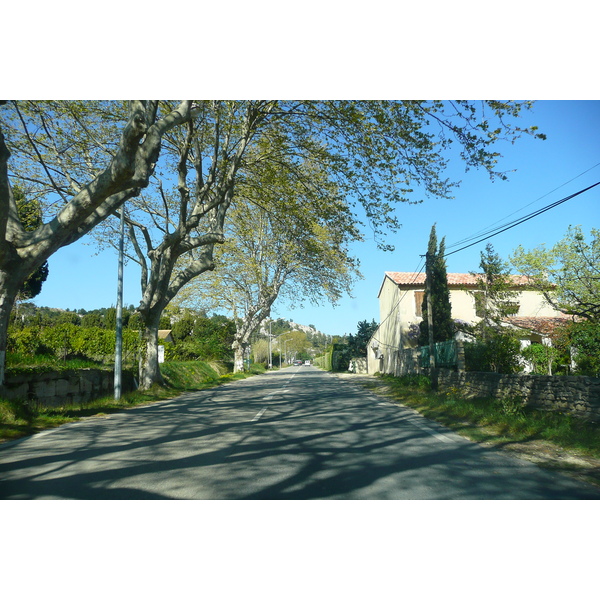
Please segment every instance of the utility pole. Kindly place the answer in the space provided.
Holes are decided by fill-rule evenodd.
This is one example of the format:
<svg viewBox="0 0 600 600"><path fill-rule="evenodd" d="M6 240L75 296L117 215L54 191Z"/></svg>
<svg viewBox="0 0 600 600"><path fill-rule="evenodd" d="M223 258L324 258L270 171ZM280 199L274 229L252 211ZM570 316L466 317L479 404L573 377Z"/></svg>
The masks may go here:
<svg viewBox="0 0 600 600"><path fill-rule="evenodd" d="M272 334L271 327L272 321L270 318L269 323L269 369L272 369Z"/></svg>
<svg viewBox="0 0 600 600"><path fill-rule="evenodd" d="M427 302L428 324L429 354L430 374L432 389L437 389L437 375L435 359L435 354L433 328L432 300L431 296L432 258L429 250L426 255L426 294Z"/></svg>
<svg viewBox="0 0 600 600"><path fill-rule="evenodd" d="M124 237L124 206L121 206L120 215L120 232L119 245L117 302L116 313L116 339L115 356L114 379L114 400L120 400L122 388L122 348L123 344L122 327L123 284L123 259Z"/></svg>

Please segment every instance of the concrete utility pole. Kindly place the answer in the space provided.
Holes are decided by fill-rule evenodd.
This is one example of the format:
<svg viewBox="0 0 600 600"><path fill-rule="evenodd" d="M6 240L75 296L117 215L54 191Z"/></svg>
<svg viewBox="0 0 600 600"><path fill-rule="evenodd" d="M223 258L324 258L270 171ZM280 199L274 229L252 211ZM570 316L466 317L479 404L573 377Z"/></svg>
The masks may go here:
<svg viewBox="0 0 600 600"><path fill-rule="evenodd" d="M272 369L272 334L271 327L272 321L270 318L269 323L269 369Z"/></svg>
<svg viewBox="0 0 600 600"><path fill-rule="evenodd" d="M123 343L122 334L122 316L123 294L123 259L124 237L124 207L122 206L120 210L120 231L119 248L118 271L118 285L117 296L116 319L116 339L115 356L114 379L114 399L118 401L121 397L122 385L122 347Z"/></svg>

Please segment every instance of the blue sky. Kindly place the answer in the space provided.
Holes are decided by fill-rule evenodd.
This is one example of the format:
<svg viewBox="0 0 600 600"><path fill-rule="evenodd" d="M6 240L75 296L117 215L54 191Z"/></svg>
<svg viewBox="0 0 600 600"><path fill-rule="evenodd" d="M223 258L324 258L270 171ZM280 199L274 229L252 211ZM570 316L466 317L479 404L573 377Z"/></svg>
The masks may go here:
<svg viewBox="0 0 600 600"><path fill-rule="evenodd" d="M420 255L425 252L431 227L435 222L439 240L445 235L447 247L482 230L525 215L539 209L600 180L600 146L597 135L600 130L600 101L564 101L542 100L522 117L522 126L535 125L548 136L545 141L522 137L516 144L501 146L499 150L503 155L499 168L510 172L508 181L491 181L484 171L471 170L465 173L461 162L454 162L448 175L462 181L452 200L428 199L417 205L400 205L395 209L403 228L387 240L395 246L395 252L379 252L372 237L353 247L353 253L360 258L364 279L357 282L352 298L344 297L337 306L326 305L289 308L281 302L274 307L273 316L291 319L302 324L312 324L326 334L354 333L358 322L364 320L379 322L378 293L385 271L414 271L420 267ZM49 260L50 272L42 292L34 301L39 306L88 310L116 305L117 257L112 250L97 254L92 239L86 238L57 252ZM595 188L531 220L489 240L504 260L521 243L526 249L542 244L552 245L563 237L569 225L581 225L586 235L591 228L600 226L600 188ZM467 272L477 270L481 253L487 241L447 257L447 272ZM125 269L124 303L137 305L140 297L139 270L134 264Z"/></svg>

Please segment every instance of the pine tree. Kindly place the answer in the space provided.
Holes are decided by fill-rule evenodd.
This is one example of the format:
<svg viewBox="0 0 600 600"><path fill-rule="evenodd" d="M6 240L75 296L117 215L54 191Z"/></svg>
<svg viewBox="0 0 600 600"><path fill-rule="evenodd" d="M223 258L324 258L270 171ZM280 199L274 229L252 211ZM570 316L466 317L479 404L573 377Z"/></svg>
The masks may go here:
<svg viewBox="0 0 600 600"><path fill-rule="evenodd" d="M519 361L519 342L514 333L510 328L503 326L504 319L515 312L518 307L515 301L519 294L512 289L508 266L494 250L493 245L487 244L485 251L481 251L480 274L474 274L478 279L477 289L471 292L475 299L477 311L482 320L474 327L476 342L472 346L479 359L482 370L489 370L494 372L509 373L518 372L520 368Z"/></svg>
<svg viewBox="0 0 600 600"><path fill-rule="evenodd" d="M430 281L434 339L434 343L445 341L452 339L455 331L454 325L451 314L451 306L447 279L446 264L444 259L445 247L445 237L438 246L437 241L436 228L435 223L431 230L428 246L428 254L431 266L428 273L432 276ZM420 325L419 345L424 346L429 344L428 309L426 293L423 300L422 311L423 320Z"/></svg>
<svg viewBox="0 0 600 600"><path fill-rule="evenodd" d="M492 244L487 244L486 249L480 253L480 265L481 273L475 275L478 279L477 290L472 292L476 301L478 312L481 317L480 328L485 339L486 332L492 329L498 330L502 327L501 323L508 316L515 313L515 300L519 294L511 288L510 274L508 264L501 259L499 255L495 252Z"/></svg>

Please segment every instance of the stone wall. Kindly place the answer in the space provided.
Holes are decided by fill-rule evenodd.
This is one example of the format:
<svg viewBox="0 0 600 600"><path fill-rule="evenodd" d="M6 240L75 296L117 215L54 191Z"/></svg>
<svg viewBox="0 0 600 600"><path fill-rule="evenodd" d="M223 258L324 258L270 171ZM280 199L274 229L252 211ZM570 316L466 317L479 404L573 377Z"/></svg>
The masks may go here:
<svg viewBox="0 0 600 600"><path fill-rule="evenodd" d="M23 399L41 406L58 406L80 404L99 397L112 395L114 388L114 371L95 369L82 369L57 372L51 372L39 374L29 374L6 376L4 389L0 390L0 394L7 399ZM136 387L133 375L127 371L122 373L122 392L131 391Z"/></svg>
<svg viewBox="0 0 600 600"><path fill-rule="evenodd" d="M440 389L452 387L458 388L466 397L491 397L496 398L509 397L522 398L525 404L543 410L550 410L568 413L596 422L600 422L600 379L591 377L512 374L507 374L472 372L457 372L440 368L438 379Z"/></svg>

